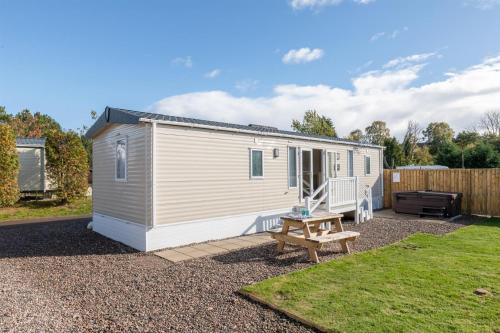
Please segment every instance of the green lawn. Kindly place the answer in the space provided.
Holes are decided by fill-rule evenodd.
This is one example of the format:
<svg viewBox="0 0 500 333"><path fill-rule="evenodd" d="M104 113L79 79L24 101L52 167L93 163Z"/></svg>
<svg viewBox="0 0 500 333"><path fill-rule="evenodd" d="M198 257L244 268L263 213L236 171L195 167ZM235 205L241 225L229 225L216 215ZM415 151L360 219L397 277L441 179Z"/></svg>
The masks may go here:
<svg viewBox="0 0 500 333"><path fill-rule="evenodd" d="M466 227L444 236L436 236L428 234L416 234L399 243L379 249L356 254L316 265L310 268L270 279L242 289L285 311L336 332L500 332L500 219L490 219L478 224ZM480 287L490 290L492 295L480 297L473 292Z"/></svg>
<svg viewBox="0 0 500 333"><path fill-rule="evenodd" d="M5 208L0 208L0 223L7 221L37 218L53 217L72 216L84 215L91 214L92 208L92 200L89 198L85 198L69 204L61 205L58 201L52 200L45 200L21 201L13 207Z"/></svg>

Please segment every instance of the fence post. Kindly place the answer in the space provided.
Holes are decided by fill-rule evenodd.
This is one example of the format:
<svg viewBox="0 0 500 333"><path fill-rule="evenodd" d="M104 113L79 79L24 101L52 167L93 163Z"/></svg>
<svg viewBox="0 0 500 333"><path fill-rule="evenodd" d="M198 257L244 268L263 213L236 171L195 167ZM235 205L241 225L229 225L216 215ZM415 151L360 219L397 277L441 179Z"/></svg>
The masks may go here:
<svg viewBox="0 0 500 333"><path fill-rule="evenodd" d="M472 176L473 170L471 169L468 170L469 179L469 183L468 200L468 213L471 214L472 214L472 193L473 189L472 184Z"/></svg>

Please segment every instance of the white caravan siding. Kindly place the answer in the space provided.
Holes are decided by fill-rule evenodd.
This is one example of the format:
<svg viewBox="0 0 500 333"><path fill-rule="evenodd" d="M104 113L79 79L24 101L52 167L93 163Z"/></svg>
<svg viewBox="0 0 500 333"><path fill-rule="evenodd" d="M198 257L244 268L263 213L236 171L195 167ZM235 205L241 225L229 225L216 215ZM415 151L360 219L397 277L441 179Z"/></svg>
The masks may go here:
<svg viewBox="0 0 500 333"><path fill-rule="evenodd" d="M150 161L151 151L151 125L140 124L142 125L113 125L93 139L93 205L94 213L100 214L139 224L149 225L151 217L151 195L150 185L151 165ZM115 181L115 154L116 140L123 137L127 138L127 181Z"/></svg>
<svg viewBox="0 0 500 333"><path fill-rule="evenodd" d="M43 191L44 189L43 148L25 147L17 147L17 150L19 158L20 167L18 179L20 191Z"/></svg>
<svg viewBox="0 0 500 333"><path fill-rule="evenodd" d="M364 184L374 186L373 193L374 198L382 195L381 190L380 163L380 149L359 147L355 149L351 146L339 144L333 144L303 140L227 132L157 124L156 141L157 188L156 193L157 204L156 208L157 224L165 224L238 215L255 212L290 208L299 203L299 189L288 189L288 146L331 150L341 153L339 176L347 176L347 150L354 149L354 176L361 176L360 181ZM262 149L264 153L264 179L250 179L249 151L251 148ZM366 154L370 155L372 174L364 178L364 158ZM273 148L279 148L279 158L273 158Z"/></svg>

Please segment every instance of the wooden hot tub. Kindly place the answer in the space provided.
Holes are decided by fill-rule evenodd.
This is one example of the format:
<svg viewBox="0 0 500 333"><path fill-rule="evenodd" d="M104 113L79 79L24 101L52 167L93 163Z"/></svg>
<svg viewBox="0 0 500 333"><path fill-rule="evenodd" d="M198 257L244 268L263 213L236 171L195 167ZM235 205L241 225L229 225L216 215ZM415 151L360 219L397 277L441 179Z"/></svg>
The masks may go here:
<svg viewBox="0 0 500 333"><path fill-rule="evenodd" d="M392 205L394 212L399 213L413 214L421 216L453 217L461 214L461 205L462 193L427 191L411 191L409 192L397 192L393 193L393 198Z"/></svg>

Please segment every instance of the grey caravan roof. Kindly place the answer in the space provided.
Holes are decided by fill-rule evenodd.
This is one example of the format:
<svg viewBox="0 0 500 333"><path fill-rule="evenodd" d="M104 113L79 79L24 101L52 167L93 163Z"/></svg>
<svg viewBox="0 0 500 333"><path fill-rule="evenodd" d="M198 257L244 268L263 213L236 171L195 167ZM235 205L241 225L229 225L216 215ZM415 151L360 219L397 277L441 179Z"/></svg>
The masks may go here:
<svg viewBox="0 0 500 333"><path fill-rule="evenodd" d="M300 138L315 141L326 141L334 143L346 144L351 145L378 148L382 149L382 146L357 142L345 139L335 138L324 136L306 134L292 131L280 130L274 127L252 124L248 125L244 125L212 121L173 116L161 114L144 112L108 107L105 110L101 115L85 134L89 138L93 138L107 126L110 124L138 124L143 119L147 119L160 122L164 121L184 126L200 125L206 127L212 127L218 130L224 130L233 131L238 130L263 135L277 135Z"/></svg>
<svg viewBox="0 0 500 333"><path fill-rule="evenodd" d="M32 138L18 137L20 138L16 138L16 145L17 147L21 147L44 148L45 146L46 139L44 138Z"/></svg>

